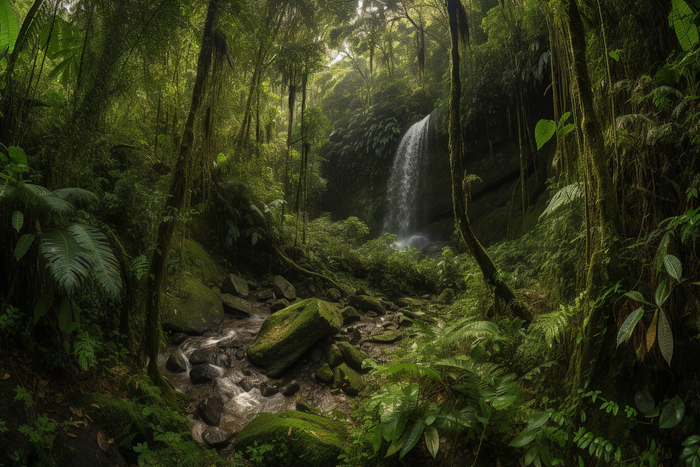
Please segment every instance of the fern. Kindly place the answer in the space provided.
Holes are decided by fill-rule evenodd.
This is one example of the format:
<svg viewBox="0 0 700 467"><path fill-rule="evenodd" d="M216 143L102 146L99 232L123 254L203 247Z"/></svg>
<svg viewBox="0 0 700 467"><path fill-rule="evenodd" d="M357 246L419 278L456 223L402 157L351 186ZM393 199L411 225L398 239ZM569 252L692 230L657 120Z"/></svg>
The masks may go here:
<svg viewBox="0 0 700 467"><path fill-rule="evenodd" d="M51 276L68 297L81 286L82 281L88 277L90 269L90 265L83 253L83 250L77 241L68 231L62 230L53 230L43 234L40 243L40 252L46 261L46 266Z"/></svg>
<svg viewBox="0 0 700 467"><path fill-rule="evenodd" d="M81 224L72 224L66 228L73 236L79 245L85 251L80 255L88 258L91 266L93 274L99 287L112 299L118 299L122 285L121 278L119 272L119 265L104 234L99 230L93 227Z"/></svg>
<svg viewBox="0 0 700 467"><path fill-rule="evenodd" d="M61 188L51 192L51 195L59 199L64 200L72 204L75 204L87 206L98 204L99 200L96 194L88 190L77 188Z"/></svg>
<svg viewBox="0 0 700 467"><path fill-rule="evenodd" d="M9 4L8 0L0 0L0 53L7 49L12 52L19 32L17 19L11 5Z"/></svg>
<svg viewBox="0 0 700 467"><path fill-rule="evenodd" d="M547 346L551 349L555 342L559 343L562 334L568 327L571 318L573 314L574 308L561 305L559 310L549 313L540 315L535 318L532 323L533 331L539 333L544 336L544 340Z"/></svg>
<svg viewBox="0 0 700 467"><path fill-rule="evenodd" d="M548 206L540 216L540 220L543 217L553 213L561 207L569 204L581 198L582 196L582 189L580 184L574 183L563 188L556 192L549 202Z"/></svg>

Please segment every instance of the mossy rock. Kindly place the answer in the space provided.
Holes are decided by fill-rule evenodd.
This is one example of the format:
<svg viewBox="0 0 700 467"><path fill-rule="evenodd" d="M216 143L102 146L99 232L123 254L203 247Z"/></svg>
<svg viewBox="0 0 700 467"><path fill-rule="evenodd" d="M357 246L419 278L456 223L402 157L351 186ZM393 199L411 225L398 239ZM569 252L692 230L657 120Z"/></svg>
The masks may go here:
<svg viewBox="0 0 700 467"><path fill-rule="evenodd" d="M367 295L352 295L348 301L349 305L357 309L367 312L372 311L380 315L387 313L385 307L381 304L380 300L374 297Z"/></svg>
<svg viewBox="0 0 700 467"><path fill-rule="evenodd" d="M333 370L334 376L333 386L342 390L349 396L358 396L363 385L362 378L360 374L351 368L344 362Z"/></svg>
<svg viewBox="0 0 700 467"><path fill-rule="evenodd" d="M341 313L343 318L343 325L347 325L360 320L361 316L355 308L351 306L347 306L343 308Z"/></svg>
<svg viewBox="0 0 700 467"><path fill-rule="evenodd" d="M217 287L221 285L223 280L227 275L223 267L217 263L215 259L195 241L191 239L186 239L183 246L182 266L183 273L188 274L200 280L210 287Z"/></svg>
<svg viewBox="0 0 700 467"><path fill-rule="evenodd" d="M368 358L365 354L356 348L348 342L338 342L337 345L342 354L343 360L352 368L359 371L362 370L362 362Z"/></svg>
<svg viewBox="0 0 700 467"><path fill-rule="evenodd" d="M319 380L323 382L328 383L332 382L334 378L334 374L331 368L328 363L325 363L315 371L315 377Z"/></svg>
<svg viewBox="0 0 700 467"><path fill-rule="evenodd" d="M342 295L340 291L335 288L329 288L326 293L326 297L332 302L338 302L342 297Z"/></svg>
<svg viewBox="0 0 700 467"><path fill-rule="evenodd" d="M162 324L164 331L181 332L193 335L200 335L218 325L225 317L222 301L218 294L192 277L186 275L182 280L182 289L177 288L166 294L164 302L165 310Z"/></svg>
<svg viewBox="0 0 700 467"><path fill-rule="evenodd" d="M343 360L342 353L338 347L334 342L330 341L324 343L322 347L325 356L328 363L332 368L342 363Z"/></svg>
<svg viewBox="0 0 700 467"><path fill-rule="evenodd" d="M372 336L370 340L376 343L382 343L387 344L397 342L403 338L403 332L396 330L391 330L380 334Z"/></svg>
<svg viewBox="0 0 700 467"><path fill-rule="evenodd" d="M337 456L342 452L344 442L347 437L347 430L344 424L321 416L294 411L288 411L277 414L260 413L240 431L236 440L236 451L244 453L249 446L273 445L277 450L283 443L288 451L284 464L288 467L325 467L337 465Z"/></svg>
<svg viewBox="0 0 700 467"><path fill-rule="evenodd" d="M335 334L340 328L342 324L342 318L340 312L330 303L314 298L298 302L272 315L265 320L254 342L249 347L247 351L248 359L254 364L266 369L266 374L270 377L276 377L280 375L316 342L329 334Z"/></svg>

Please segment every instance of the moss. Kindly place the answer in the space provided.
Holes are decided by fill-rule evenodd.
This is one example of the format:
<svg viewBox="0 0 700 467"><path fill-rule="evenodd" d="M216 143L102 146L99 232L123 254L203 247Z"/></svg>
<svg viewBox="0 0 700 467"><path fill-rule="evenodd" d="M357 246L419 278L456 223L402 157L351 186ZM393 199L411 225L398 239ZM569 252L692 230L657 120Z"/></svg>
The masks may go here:
<svg viewBox="0 0 700 467"><path fill-rule="evenodd" d="M332 367L339 365L343 360L342 353L336 344L331 341L324 343L322 349L329 365Z"/></svg>
<svg viewBox="0 0 700 467"><path fill-rule="evenodd" d="M362 370L362 362L368 358L365 354L347 342L338 342L337 345L342 354L343 360L351 367L356 370Z"/></svg>
<svg viewBox="0 0 700 467"><path fill-rule="evenodd" d="M270 316L263 324L253 344L247 350L248 359L254 364L267 369L266 374L271 377L277 377L317 341L327 335L337 332L342 324L342 318L339 311L330 303L316 299L307 299L294 304Z"/></svg>
<svg viewBox="0 0 700 467"><path fill-rule="evenodd" d="M334 377L333 371L327 362L325 363L315 371L315 377L319 380L328 383L333 381Z"/></svg>
<svg viewBox="0 0 700 467"><path fill-rule="evenodd" d="M183 246L182 265L183 272L201 280L205 284L211 287L220 285L226 275L224 268L216 262L216 260L194 240L186 239Z"/></svg>
<svg viewBox="0 0 700 467"><path fill-rule="evenodd" d="M324 467L336 465L338 456L341 452L347 436L347 431L344 424L327 418L295 411L288 411L277 414L260 413L240 432L236 440L236 449L243 453L248 446L267 444L278 445L285 443L289 452L284 464L289 467Z"/></svg>
<svg viewBox="0 0 700 467"><path fill-rule="evenodd" d="M225 316L221 299L215 292L195 279L189 276L185 276L182 281L182 288L175 289L166 294L164 302L165 312L163 319L163 329L167 331L182 332L189 334L202 334L220 323Z"/></svg>
<svg viewBox="0 0 700 467"><path fill-rule="evenodd" d="M346 364L344 363L334 369L334 387L341 389L349 396L357 396L362 388L363 385L362 376Z"/></svg>

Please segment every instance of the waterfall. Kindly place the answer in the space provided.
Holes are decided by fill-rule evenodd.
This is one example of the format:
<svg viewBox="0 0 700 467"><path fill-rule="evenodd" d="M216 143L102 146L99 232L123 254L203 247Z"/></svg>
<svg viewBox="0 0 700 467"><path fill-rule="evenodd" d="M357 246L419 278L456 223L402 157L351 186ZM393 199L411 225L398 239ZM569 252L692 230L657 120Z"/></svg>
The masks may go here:
<svg viewBox="0 0 700 467"><path fill-rule="evenodd" d="M386 213L384 218L383 231L393 233L398 236L398 246L408 245L421 248L428 243L427 239L416 232L422 221L422 200L425 182L424 175L427 165L428 137L430 114L420 121L411 126L402 139L395 155L388 183Z"/></svg>

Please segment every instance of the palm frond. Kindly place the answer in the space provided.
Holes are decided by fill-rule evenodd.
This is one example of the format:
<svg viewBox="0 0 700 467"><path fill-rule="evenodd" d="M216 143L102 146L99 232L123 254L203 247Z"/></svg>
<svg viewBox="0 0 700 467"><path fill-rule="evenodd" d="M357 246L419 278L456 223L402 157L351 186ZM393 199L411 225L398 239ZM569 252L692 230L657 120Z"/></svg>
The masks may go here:
<svg viewBox="0 0 700 467"><path fill-rule="evenodd" d="M49 194L43 196L39 196L37 200L41 210L43 211L47 211L52 214L62 216L70 217L74 215L76 210L75 206L67 201L55 197Z"/></svg>
<svg viewBox="0 0 700 467"><path fill-rule="evenodd" d="M582 187L578 182L564 187L555 193L549 202L547 207L540 216L540 219L545 216L554 212L562 206L567 205L582 197L583 193Z"/></svg>
<svg viewBox="0 0 700 467"><path fill-rule="evenodd" d="M86 225L76 223L68 226L67 229L73 236L77 242L84 251L83 256L87 258L91 265L93 273L98 285L111 299L118 299L122 287L122 283L119 271L119 265L105 235L99 229Z"/></svg>
<svg viewBox="0 0 700 467"><path fill-rule="evenodd" d="M85 206L95 205L99 203L99 199L96 194L91 191L79 188L63 188L52 191L51 194L55 197L64 200L70 203Z"/></svg>
<svg viewBox="0 0 700 467"><path fill-rule="evenodd" d="M21 196L26 197L28 201L32 202L36 199L40 197L48 195L50 191L42 186L26 183L20 187Z"/></svg>
<svg viewBox="0 0 700 467"><path fill-rule="evenodd" d="M74 292L89 275L90 265L83 255L83 250L71 233L65 230L52 230L42 235L40 243L40 253L46 261L46 266L51 276L68 297Z"/></svg>

